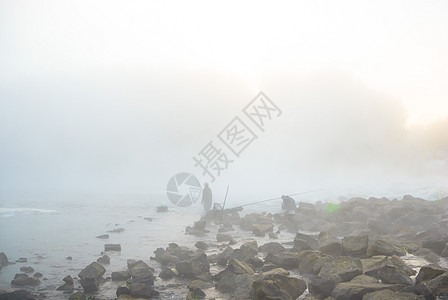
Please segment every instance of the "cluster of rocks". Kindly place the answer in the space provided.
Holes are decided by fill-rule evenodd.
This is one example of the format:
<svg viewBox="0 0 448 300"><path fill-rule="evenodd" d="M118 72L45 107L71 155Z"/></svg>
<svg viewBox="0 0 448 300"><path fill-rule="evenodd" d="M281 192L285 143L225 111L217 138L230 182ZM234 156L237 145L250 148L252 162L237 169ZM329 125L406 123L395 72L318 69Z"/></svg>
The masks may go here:
<svg viewBox="0 0 448 300"><path fill-rule="evenodd" d="M308 281L303 292L308 286L309 298L324 299L434 299L448 295L448 270L438 265L440 257L448 257L448 197L437 201L428 201L410 196L406 196L401 200L391 200L384 198L353 198L340 204L335 212L327 212L327 205L322 203L301 203L294 214L261 214L253 213L240 217L238 210L210 211L197 223L201 224L201 231L187 230L187 234L202 235L206 234L206 225L212 223L220 225L217 237L218 242L228 242L228 246L220 253L207 256L209 263L225 266L225 270L213 276L216 289L240 298L267 299L274 296L280 299L297 299L296 293L290 298L285 290L277 288L288 285L277 282L272 278L257 279L257 276L267 277L266 273L276 269L276 276L289 276L285 270L293 270ZM234 249L230 246L236 243L231 234L223 232L233 231L236 226L245 231L251 231L254 237L262 237L267 234L274 239L280 231L297 232L291 248L287 249L281 244L272 242L257 248L255 242L243 244L239 249ZM421 268L417 275L401 258L409 253L424 258L433 264ZM277 287L275 292L265 290L272 286ZM314 235L299 232L320 232ZM258 254L267 253L262 260ZM206 250L201 243L198 248L202 250ZM297 282L293 286L300 287L301 283Z"/></svg>

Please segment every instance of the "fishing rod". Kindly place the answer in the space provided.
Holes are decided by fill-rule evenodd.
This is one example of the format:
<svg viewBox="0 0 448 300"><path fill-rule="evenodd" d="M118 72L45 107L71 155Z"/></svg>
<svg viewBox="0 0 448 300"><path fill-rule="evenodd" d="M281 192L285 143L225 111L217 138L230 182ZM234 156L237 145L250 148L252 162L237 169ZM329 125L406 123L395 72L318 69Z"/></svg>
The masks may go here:
<svg viewBox="0 0 448 300"><path fill-rule="evenodd" d="M226 201L229 189L229 185L228 184L227 188L224 201L223 206L221 212L220 221L222 224L222 218L223 212L225 208Z"/></svg>
<svg viewBox="0 0 448 300"><path fill-rule="evenodd" d="M276 198L272 198L255 202L247 204L245 204L237 207L242 207L252 205L266 202L276 200L282 198L280 197L274 197ZM304 192L296 193L297 194L287 195L290 196L294 196L301 195L309 193L311 193L325 190L323 189L316 189L318 190L313 190Z"/></svg>

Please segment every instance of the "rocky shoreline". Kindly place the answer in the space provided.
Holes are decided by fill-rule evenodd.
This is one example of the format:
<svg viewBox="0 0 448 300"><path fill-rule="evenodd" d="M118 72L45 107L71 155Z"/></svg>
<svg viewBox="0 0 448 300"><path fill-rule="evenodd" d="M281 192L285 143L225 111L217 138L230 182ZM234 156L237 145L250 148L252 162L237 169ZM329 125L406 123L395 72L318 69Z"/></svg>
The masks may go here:
<svg viewBox="0 0 448 300"><path fill-rule="evenodd" d="M336 205L318 202L314 204L300 202L297 211L277 214L263 213L254 213L243 215L241 207L222 211L210 211L193 225L186 227L185 233L196 239L195 246L190 248L174 243L168 244L166 248L158 248L152 257L144 260L134 260L130 257L122 270L113 270L110 276L103 278L110 262L110 253L121 252L121 244L105 244L103 255L76 274L70 274L61 279L61 284L51 292L39 290L43 275L25 264L11 281L11 288L5 291L0 290L0 299L231 299L410 299L448 299L448 271L446 261L448 254L448 197L435 201L429 201L405 195L402 200L381 198L353 198ZM5 253L0 253L0 270L10 264ZM421 259L416 266L410 262L415 258ZM24 258L15 263L27 263ZM96 237L107 239L107 234ZM123 227L115 231L124 232Z"/></svg>

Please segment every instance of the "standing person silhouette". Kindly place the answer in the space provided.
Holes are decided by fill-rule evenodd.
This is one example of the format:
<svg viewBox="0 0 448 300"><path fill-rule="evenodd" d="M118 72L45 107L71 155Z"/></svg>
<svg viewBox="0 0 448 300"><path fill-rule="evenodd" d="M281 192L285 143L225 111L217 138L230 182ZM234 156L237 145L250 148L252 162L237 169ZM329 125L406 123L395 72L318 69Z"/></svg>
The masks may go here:
<svg viewBox="0 0 448 300"><path fill-rule="evenodd" d="M204 211L206 212L210 210L212 206L212 192L210 188L209 187L208 183L204 183L204 188L202 192L202 196L201 205L202 203L204 207Z"/></svg>

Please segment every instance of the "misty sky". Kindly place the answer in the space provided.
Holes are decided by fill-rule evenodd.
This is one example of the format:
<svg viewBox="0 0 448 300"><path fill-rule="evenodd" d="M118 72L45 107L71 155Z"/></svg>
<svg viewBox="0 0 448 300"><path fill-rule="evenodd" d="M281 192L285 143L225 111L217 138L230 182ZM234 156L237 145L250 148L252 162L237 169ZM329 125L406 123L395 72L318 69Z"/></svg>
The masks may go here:
<svg viewBox="0 0 448 300"><path fill-rule="evenodd" d="M0 1L0 191L12 190L130 192L163 193L170 176L182 171L197 172L192 158L226 126L261 90L281 108L282 115L268 124L265 132L216 180L215 189L221 191L229 184L242 195L269 196L338 184L342 181L368 185L401 182L410 177L430 181L432 177L447 173L447 165L426 168L424 164L426 149L417 152L418 139L413 139L413 131L448 117L448 1L225 1ZM446 151L443 145L433 151Z"/></svg>

